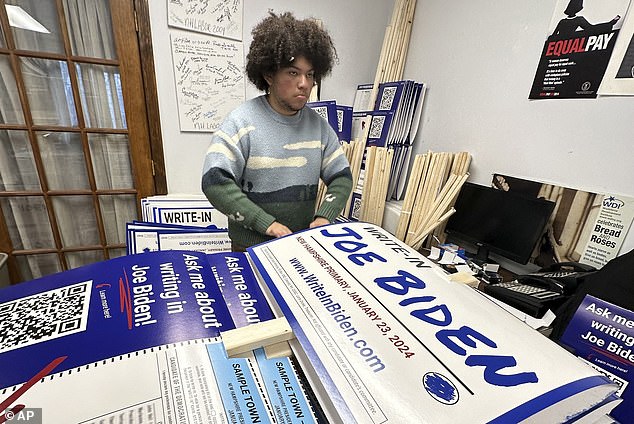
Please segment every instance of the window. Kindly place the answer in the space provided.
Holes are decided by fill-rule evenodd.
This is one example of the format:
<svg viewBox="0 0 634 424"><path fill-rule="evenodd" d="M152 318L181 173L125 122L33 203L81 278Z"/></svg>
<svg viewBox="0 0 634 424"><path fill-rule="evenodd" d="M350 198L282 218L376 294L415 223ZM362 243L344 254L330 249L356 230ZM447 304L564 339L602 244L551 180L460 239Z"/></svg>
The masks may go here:
<svg viewBox="0 0 634 424"><path fill-rule="evenodd" d="M5 0L0 12L0 123L0 251L7 253L12 284L125 254L125 224L139 217L139 198L166 192L160 135L146 0L92 0Z"/></svg>

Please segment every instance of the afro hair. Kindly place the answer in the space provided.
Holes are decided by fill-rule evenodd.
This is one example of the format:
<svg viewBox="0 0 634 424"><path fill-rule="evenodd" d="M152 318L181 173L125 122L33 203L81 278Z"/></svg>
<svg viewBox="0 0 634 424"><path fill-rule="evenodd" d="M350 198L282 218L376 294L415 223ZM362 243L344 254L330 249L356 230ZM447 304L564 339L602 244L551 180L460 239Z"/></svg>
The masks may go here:
<svg viewBox="0 0 634 424"><path fill-rule="evenodd" d="M329 74L337 57L336 50L329 34L311 19L297 20L290 11L279 15L270 12L268 16L253 28L252 33L253 39L247 55L246 73L250 81L261 91L268 91L268 85L264 77L273 74L282 68L290 66L295 58L302 56L308 60L313 67L317 81Z"/></svg>

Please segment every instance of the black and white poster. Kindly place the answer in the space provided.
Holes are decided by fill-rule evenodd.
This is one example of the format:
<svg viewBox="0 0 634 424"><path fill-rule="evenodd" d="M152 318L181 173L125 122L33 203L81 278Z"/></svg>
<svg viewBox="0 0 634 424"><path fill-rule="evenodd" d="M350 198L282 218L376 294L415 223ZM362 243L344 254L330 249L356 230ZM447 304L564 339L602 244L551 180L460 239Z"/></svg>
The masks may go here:
<svg viewBox="0 0 634 424"><path fill-rule="evenodd" d="M595 98L603 77L629 5L630 0L558 0L543 49L530 93L528 99L569 98Z"/></svg>
<svg viewBox="0 0 634 424"><path fill-rule="evenodd" d="M623 95L630 96L634 95L634 15L629 12L621 28L619 37L615 45L613 54L607 69L602 83L599 89L599 95Z"/></svg>

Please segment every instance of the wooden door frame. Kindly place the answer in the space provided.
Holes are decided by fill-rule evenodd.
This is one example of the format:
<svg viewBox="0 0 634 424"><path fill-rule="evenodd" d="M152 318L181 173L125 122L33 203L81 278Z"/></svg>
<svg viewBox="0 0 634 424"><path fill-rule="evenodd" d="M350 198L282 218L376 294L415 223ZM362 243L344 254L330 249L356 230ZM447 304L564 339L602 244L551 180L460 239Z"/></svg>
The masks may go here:
<svg viewBox="0 0 634 424"><path fill-rule="evenodd" d="M151 30L148 0L110 0L113 19L113 31L118 50L129 48L136 48L139 52L138 58L134 55L127 60L121 59L121 68L126 70L127 81L122 80L122 84L128 84L135 87L142 86L142 90L145 94L144 98L124 99L127 110L136 110L137 102L144 102L144 107L146 111L147 121L143 122L133 119L128 119L128 130L132 133L138 131L137 135L149 139L148 150L139 151L136 146L131 153L135 161L143 166L149 166L155 181L136 181L140 197L155 194L167 194L167 187L164 156L160 123L160 119L151 34ZM119 18L114 25L115 16ZM126 13L119 14L123 9Z"/></svg>
<svg viewBox="0 0 634 424"><path fill-rule="evenodd" d="M167 194L167 180L165 170L165 164L160 119L159 107L151 32L149 8L148 0L134 0L134 7L136 12L137 34L139 46L141 66L147 115L148 119L148 127L154 178L155 194Z"/></svg>

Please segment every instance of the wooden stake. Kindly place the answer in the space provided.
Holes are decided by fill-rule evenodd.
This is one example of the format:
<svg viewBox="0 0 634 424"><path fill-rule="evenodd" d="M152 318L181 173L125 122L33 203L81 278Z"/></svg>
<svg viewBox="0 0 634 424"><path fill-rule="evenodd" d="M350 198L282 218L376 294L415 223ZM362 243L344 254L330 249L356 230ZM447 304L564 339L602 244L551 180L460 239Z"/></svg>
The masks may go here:
<svg viewBox="0 0 634 424"><path fill-rule="evenodd" d="M448 210L453 210L448 206L456 201L455 199L465 181L468 177L468 173L462 176L456 176L453 173L450 179L451 181L447 183L440 194L439 194L433 210L430 215L425 221L419 230L415 234L411 241L407 243L411 246L418 245L420 248L420 244L429 233L431 231L441 224L443 220L440 216L444 213Z"/></svg>
<svg viewBox="0 0 634 424"><path fill-rule="evenodd" d="M375 75L373 88L369 100L370 102L369 109L373 109L374 104L378 93L378 87L381 82L400 80L402 77L404 64L406 59L411 33L416 2L415 0L397 0L394 5L389 25L387 25L382 45L378 64Z"/></svg>
<svg viewBox="0 0 634 424"><path fill-rule="evenodd" d="M454 213L456 209L452 208L443 215L443 216L433 223L418 236L413 241L410 246L417 250L420 249L422 243L429 234L433 230L447 219Z"/></svg>
<svg viewBox="0 0 634 424"><path fill-rule="evenodd" d="M425 155L416 155L412 165L412 170L409 177L398 224L395 236L401 241L405 241L405 237L411 218L411 213L417 190L422 179L423 163L425 160Z"/></svg>
<svg viewBox="0 0 634 424"><path fill-rule="evenodd" d="M360 140L354 140L350 142L353 144L352 149L352 159L350 160L350 164L351 170L353 187L347 201L345 209L345 213L349 212L352 198L352 194L353 194L357 186L358 182L365 143Z"/></svg>
<svg viewBox="0 0 634 424"><path fill-rule="evenodd" d="M445 159L445 155L442 153L433 154L432 160L430 165L429 176L425 181L424 191L419 205L415 205L413 219L413 227L411 224L409 232L414 236L422 230L422 222L426 216L430 213L431 207L437 194L440 189L441 182L444 171L442 164Z"/></svg>
<svg viewBox="0 0 634 424"><path fill-rule="evenodd" d="M398 67L399 73L395 78L396 81L402 79L403 70L404 68L408 52L411 35L411 31L413 24L414 15L416 4L416 0L410 0L408 6L408 11L406 14L405 31L403 37L403 47L399 51Z"/></svg>
<svg viewBox="0 0 634 424"><path fill-rule="evenodd" d="M453 173L448 181L443 187L434 200L432 204L429 209L429 211L420 221L416 229L415 234L417 235L423 231L428 226L430 222L434 222L446 209L445 205L446 197L452 188L457 178Z"/></svg>
<svg viewBox="0 0 634 424"><path fill-rule="evenodd" d="M370 201L370 195L372 190L373 176L375 158L376 146L371 146L366 149L366 157L364 175L363 191L362 193L360 210L359 215L359 219L362 221L367 221L367 206Z"/></svg>
<svg viewBox="0 0 634 424"><path fill-rule="evenodd" d="M431 172L433 158L434 154L429 150L426 156L425 154L425 161L423 164L423 170L421 176L421 181L415 196L414 204L411 209L412 214L405 238L405 241L408 245L413 235L414 235L417 224L420 219L420 214L421 204L425 201L423 199L426 188Z"/></svg>
<svg viewBox="0 0 634 424"><path fill-rule="evenodd" d="M385 209L387 193L389 186L389 178L392 165L392 161L394 153L394 149L384 148L383 157L383 162L377 199L377 204L374 223L380 227L383 223L383 217Z"/></svg>
<svg viewBox="0 0 634 424"><path fill-rule="evenodd" d="M452 173L459 175L463 175L468 173L471 157L468 152L460 152L454 155L454 164L452 167ZM445 240L445 234L446 222L436 228L433 232L435 237L431 244L433 245L435 241L442 244ZM455 196L454 201L448 205L452 208L455 204L455 200L458 196Z"/></svg>

